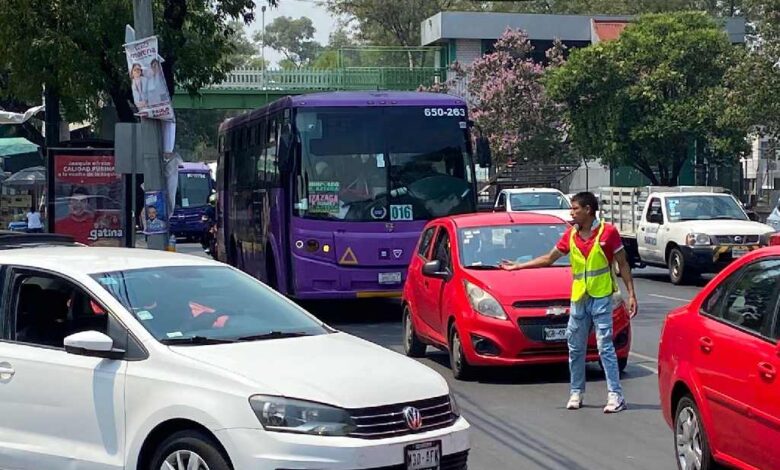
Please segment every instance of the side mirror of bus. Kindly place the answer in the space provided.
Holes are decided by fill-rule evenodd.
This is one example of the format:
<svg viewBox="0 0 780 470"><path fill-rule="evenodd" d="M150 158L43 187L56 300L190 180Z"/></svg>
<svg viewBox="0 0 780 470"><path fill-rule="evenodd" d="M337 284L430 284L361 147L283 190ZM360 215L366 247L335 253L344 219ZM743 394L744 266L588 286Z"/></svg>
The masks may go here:
<svg viewBox="0 0 780 470"><path fill-rule="evenodd" d="M490 147L489 138L483 136L476 138L476 156L478 165L483 168L487 168L491 166L492 162L492 152Z"/></svg>

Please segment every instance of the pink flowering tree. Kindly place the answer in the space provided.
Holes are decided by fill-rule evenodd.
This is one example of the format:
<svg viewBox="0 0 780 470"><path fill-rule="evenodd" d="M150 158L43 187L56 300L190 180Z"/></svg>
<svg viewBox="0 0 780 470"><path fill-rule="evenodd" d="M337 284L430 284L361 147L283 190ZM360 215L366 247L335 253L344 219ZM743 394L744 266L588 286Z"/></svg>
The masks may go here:
<svg viewBox="0 0 780 470"><path fill-rule="evenodd" d="M527 36L523 31L508 28L495 45L495 51L476 60L470 67L464 68L458 63L453 64L454 78L442 84L436 84L426 90L447 93L452 93L459 85L465 83L465 90L470 103L470 116L491 142L494 160L500 164L510 160L543 163L556 163L570 161L572 157L569 150L561 105L555 102L547 96L542 80L547 69L554 68L564 62L564 47L558 40L546 54L548 60L546 65L535 62L529 57L533 49Z"/></svg>

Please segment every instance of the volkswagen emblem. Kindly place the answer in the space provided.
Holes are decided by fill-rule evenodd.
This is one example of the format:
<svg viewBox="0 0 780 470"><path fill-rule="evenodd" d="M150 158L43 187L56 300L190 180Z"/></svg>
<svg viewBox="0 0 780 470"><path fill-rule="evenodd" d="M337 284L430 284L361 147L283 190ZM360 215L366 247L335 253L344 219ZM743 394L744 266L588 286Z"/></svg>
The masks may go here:
<svg viewBox="0 0 780 470"><path fill-rule="evenodd" d="M420 429L422 425L422 417L420 411L414 407L408 406L403 409L403 413L406 423L410 430L415 431Z"/></svg>
<svg viewBox="0 0 780 470"><path fill-rule="evenodd" d="M743 238L742 237L742 236L737 235L733 237L734 242L737 243L742 243Z"/></svg>

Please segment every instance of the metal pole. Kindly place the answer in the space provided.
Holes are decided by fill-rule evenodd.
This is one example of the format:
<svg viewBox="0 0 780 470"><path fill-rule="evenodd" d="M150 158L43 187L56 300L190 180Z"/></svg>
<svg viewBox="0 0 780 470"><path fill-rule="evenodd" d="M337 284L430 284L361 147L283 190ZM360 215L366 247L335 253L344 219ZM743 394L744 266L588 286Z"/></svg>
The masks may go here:
<svg viewBox="0 0 780 470"><path fill-rule="evenodd" d="M142 118L139 129L142 144L140 149L144 171L144 191L164 191L163 168L161 154L161 125L158 120ZM133 0L134 20L134 27L136 34L136 39L140 40L154 35L152 8L152 0ZM149 249L165 250L167 246L169 237L167 219L166 222L166 232L161 234L155 234L147 236L147 245ZM165 202L166 209L168 206L167 200Z"/></svg>
<svg viewBox="0 0 780 470"><path fill-rule="evenodd" d="M266 6L261 7L262 16L261 43L261 59L262 63L261 63L263 74L263 81L264 79L264 73L266 68L265 57L265 18Z"/></svg>

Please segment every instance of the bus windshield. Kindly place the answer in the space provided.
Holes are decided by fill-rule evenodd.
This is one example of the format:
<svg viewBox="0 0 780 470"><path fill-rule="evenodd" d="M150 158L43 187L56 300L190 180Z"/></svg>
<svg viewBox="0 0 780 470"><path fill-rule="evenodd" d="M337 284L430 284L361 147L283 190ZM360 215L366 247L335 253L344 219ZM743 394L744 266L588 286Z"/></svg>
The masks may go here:
<svg viewBox="0 0 780 470"><path fill-rule="evenodd" d="M297 111L296 127L301 145L299 172L296 179L297 191L296 214L301 217L353 221L386 221L423 220L476 210L472 186L471 160L468 152L465 108L432 108L416 107L341 108L302 108Z"/></svg>
<svg viewBox="0 0 780 470"><path fill-rule="evenodd" d="M211 192L211 188L209 182L209 174L202 172L188 172L180 171L178 176L179 180L176 198L176 208L180 208L201 207L206 205Z"/></svg>

